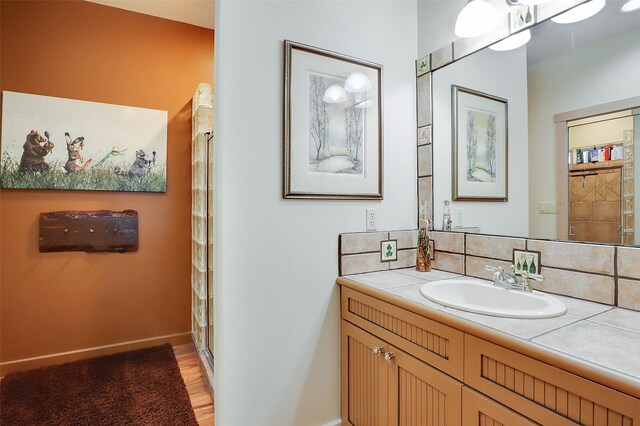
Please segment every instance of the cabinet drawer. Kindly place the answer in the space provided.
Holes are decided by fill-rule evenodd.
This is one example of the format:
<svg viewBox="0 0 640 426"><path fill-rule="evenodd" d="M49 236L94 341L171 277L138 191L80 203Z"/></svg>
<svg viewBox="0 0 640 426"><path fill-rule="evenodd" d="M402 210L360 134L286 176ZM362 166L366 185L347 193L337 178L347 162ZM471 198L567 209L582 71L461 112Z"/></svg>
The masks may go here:
<svg viewBox="0 0 640 426"><path fill-rule="evenodd" d="M464 333L450 327L348 288L342 286L342 318L368 331L421 360L460 380L463 378L463 365Z"/></svg>
<svg viewBox="0 0 640 426"><path fill-rule="evenodd" d="M464 379L465 383L535 421L542 424L565 425L573 425L577 424L592 425L640 426L640 400L547 364L480 339L467 334L465 338L466 352L465 356Z"/></svg>
<svg viewBox="0 0 640 426"><path fill-rule="evenodd" d="M470 388L465 386L462 392L462 424L466 426L537 426L538 424L533 422L491 399L486 397Z"/></svg>

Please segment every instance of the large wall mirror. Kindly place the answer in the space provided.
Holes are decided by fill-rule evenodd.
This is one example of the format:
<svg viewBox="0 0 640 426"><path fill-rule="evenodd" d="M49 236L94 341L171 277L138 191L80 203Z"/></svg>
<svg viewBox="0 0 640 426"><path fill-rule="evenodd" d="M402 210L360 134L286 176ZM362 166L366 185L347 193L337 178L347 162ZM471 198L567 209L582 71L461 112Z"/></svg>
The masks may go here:
<svg viewBox="0 0 640 426"><path fill-rule="evenodd" d="M433 187L434 223L442 223L444 200L451 200L451 211L455 226L460 224L485 234L640 245L640 10L628 13L619 12L623 1L608 0L603 10L589 19L571 24L559 24L549 20L531 27L531 40L525 46L509 51L496 51L486 48L432 72L433 124ZM485 123L463 132L458 128L471 125L453 109L456 101L454 86L465 88L507 101L506 157L508 196L507 201L453 201L452 153L455 136L478 132L478 146L482 146L488 132L497 131ZM480 179L490 179L495 170L495 152L484 148L474 148L476 155L473 166L482 171L472 174ZM458 147L465 150L464 141L457 140Z"/></svg>

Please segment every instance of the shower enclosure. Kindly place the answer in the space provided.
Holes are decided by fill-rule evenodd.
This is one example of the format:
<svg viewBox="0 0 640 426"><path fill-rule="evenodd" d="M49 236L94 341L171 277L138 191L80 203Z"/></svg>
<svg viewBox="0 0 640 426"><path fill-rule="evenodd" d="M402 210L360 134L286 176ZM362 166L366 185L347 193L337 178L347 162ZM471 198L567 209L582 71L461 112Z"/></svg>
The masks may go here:
<svg viewBox="0 0 640 426"><path fill-rule="evenodd" d="M213 121L213 89L211 85L203 83L198 86L192 101L192 266L191 278L192 294L192 328L193 340L200 355L213 367L214 340L213 331L213 195L212 189Z"/></svg>

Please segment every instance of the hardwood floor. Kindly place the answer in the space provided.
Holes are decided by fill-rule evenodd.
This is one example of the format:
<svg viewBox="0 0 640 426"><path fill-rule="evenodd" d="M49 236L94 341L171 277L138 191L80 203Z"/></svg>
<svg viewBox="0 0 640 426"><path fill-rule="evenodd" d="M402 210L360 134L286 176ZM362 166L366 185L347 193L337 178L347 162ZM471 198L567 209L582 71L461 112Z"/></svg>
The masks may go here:
<svg viewBox="0 0 640 426"><path fill-rule="evenodd" d="M173 347L174 353L178 362L179 368L189 394L194 412L197 420L200 426L214 426L214 408L212 399L205 386L196 353L191 343L185 345L177 346Z"/></svg>

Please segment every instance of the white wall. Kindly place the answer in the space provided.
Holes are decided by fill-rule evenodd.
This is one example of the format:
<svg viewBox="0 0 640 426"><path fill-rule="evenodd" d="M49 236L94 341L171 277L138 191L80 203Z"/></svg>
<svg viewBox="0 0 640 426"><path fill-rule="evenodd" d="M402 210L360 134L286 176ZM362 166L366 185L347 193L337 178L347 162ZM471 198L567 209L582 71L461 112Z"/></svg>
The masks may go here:
<svg viewBox="0 0 640 426"><path fill-rule="evenodd" d="M438 229L441 225L443 201L452 199L451 182L451 147L452 141L451 118L451 86L454 84L506 99L508 103L508 202L452 202L452 208L462 208L465 226L479 227L482 233L518 236L528 236L528 190L527 123L526 51L522 48L511 52L497 52L487 49L465 58L433 73L433 101L434 105L433 136L434 190L435 225Z"/></svg>
<svg viewBox="0 0 640 426"><path fill-rule="evenodd" d="M415 228L417 207L416 196L415 60L417 56L416 1L216 1L215 92L215 207L217 212L215 231L215 389L216 423L226 426L265 425L322 425L340 417L340 319L338 291L334 282L337 275L337 235L342 232L365 230L365 207L377 207L379 230ZM384 66L384 202L328 201L294 201L281 199L282 146L283 39L289 39L380 63Z"/></svg>
<svg viewBox="0 0 640 426"><path fill-rule="evenodd" d="M541 201L556 202L556 179L567 179L567 176L556 177L552 156L555 151L555 137L553 116L556 114L640 95L640 79L636 78L640 65L640 30L634 30L623 35L608 39L585 50L579 50L532 66L529 70L529 166L531 183L529 203L530 213L530 232L532 237L545 238L557 238L556 215L542 215L538 213L538 206Z"/></svg>
<svg viewBox="0 0 640 426"><path fill-rule="evenodd" d="M457 39L454 30L457 16L467 3L467 0L418 0L417 6L418 30L418 59L452 42Z"/></svg>
<svg viewBox="0 0 640 426"><path fill-rule="evenodd" d="M454 29L456 20L459 13L469 1L467 0L418 0L417 16L418 20L418 59L441 48L457 39ZM499 15L506 15L509 11L509 7L504 0L486 0L495 7Z"/></svg>

